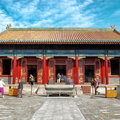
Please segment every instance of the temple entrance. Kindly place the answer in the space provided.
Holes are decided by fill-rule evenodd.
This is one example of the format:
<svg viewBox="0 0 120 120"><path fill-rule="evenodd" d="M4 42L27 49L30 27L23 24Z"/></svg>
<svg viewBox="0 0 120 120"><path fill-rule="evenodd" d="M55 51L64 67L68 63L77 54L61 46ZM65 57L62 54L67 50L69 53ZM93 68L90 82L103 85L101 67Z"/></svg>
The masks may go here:
<svg viewBox="0 0 120 120"><path fill-rule="evenodd" d="M66 65L56 65L56 78L57 78L57 74L60 73L61 76L62 74L66 76ZM56 79L56 80L57 80L57 79Z"/></svg>
<svg viewBox="0 0 120 120"><path fill-rule="evenodd" d="M37 65L30 65L26 66L28 67L28 80L29 82L29 77L31 73L34 77L35 79L35 82L37 82Z"/></svg>
<svg viewBox="0 0 120 120"><path fill-rule="evenodd" d="M91 82L92 78L94 78L94 65L85 65L85 82Z"/></svg>

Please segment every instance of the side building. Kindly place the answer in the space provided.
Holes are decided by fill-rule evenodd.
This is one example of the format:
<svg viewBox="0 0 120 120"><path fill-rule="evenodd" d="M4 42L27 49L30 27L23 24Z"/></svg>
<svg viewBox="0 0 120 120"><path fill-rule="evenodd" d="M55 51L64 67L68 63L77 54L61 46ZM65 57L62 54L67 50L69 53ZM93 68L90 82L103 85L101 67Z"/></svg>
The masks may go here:
<svg viewBox="0 0 120 120"><path fill-rule="evenodd" d="M120 34L113 25L111 28L10 28L8 27L4 32L0 33L0 78L4 79L6 83L11 84L16 84L18 81L18 79L24 79L26 84L29 82L29 75L32 74L34 75L36 84L48 84L51 80L54 85L57 81L57 73L64 74L67 78L67 80L71 80L73 84L83 84L91 81L92 78L99 78L102 84L120 84Z"/></svg>

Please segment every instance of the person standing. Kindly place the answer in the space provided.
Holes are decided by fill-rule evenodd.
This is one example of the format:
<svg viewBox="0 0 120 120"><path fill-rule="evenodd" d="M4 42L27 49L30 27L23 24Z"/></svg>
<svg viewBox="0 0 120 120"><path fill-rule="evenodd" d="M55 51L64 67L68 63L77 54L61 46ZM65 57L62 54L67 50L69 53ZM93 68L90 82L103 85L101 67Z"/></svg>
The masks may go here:
<svg viewBox="0 0 120 120"><path fill-rule="evenodd" d="M34 84L35 80L32 74L30 74L29 78L29 82L31 86L31 96L32 94L32 87Z"/></svg>
<svg viewBox="0 0 120 120"><path fill-rule="evenodd" d="M18 90L18 97L21 98L22 98L22 96L23 84L22 80L20 79L18 87L19 92Z"/></svg>
<svg viewBox="0 0 120 120"><path fill-rule="evenodd" d="M62 74L61 75L61 82L65 82L66 84L66 75Z"/></svg>
<svg viewBox="0 0 120 120"><path fill-rule="evenodd" d="M32 86L34 84L35 80L32 74L30 74L29 78L29 82Z"/></svg>
<svg viewBox="0 0 120 120"><path fill-rule="evenodd" d="M64 82L64 76L65 75L61 74L61 80L59 81Z"/></svg>
<svg viewBox="0 0 120 120"><path fill-rule="evenodd" d="M97 94L98 93L99 93L97 90L99 86L98 83L97 79L95 77L94 82L95 94L96 96Z"/></svg>
<svg viewBox="0 0 120 120"><path fill-rule="evenodd" d="M57 83L60 83L61 77L60 73L58 73L57 76Z"/></svg>
<svg viewBox="0 0 120 120"><path fill-rule="evenodd" d="M5 82L4 84L3 79L0 79L0 91L2 95L3 99L4 97L4 90Z"/></svg>

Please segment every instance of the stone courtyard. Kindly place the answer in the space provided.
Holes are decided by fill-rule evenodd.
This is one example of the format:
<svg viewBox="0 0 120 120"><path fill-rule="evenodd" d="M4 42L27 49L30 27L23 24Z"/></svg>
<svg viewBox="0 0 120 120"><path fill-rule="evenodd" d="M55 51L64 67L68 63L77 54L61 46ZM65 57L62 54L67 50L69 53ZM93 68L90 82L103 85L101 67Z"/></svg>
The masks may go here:
<svg viewBox="0 0 120 120"><path fill-rule="evenodd" d="M43 86L40 87L38 94L34 94L34 87L33 89L33 93L31 96L30 87L29 85L25 85L24 87L23 94L23 98L18 98L15 96L8 96L8 88L6 85L5 90L5 98L2 98L0 95L0 120L47 120L94 120L120 120L120 99L116 98L106 98L103 90L103 94L101 89L101 94L96 96L93 98L91 98L91 94L85 94L79 93L79 95L75 95L74 97L58 96L51 97L47 97L44 90L43 91Z"/></svg>

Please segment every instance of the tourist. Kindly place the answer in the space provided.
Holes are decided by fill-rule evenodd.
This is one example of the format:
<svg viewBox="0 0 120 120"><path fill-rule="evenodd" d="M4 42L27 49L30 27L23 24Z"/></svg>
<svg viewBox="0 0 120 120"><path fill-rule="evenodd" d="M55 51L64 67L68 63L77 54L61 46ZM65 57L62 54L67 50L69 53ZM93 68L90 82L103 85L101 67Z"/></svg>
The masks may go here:
<svg viewBox="0 0 120 120"><path fill-rule="evenodd" d="M23 84L22 80L19 81L18 90L19 90L18 93L18 97L21 98L22 98L22 96Z"/></svg>
<svg viewBox="0 0 120 120"><path fill-rule="evenodd" d="M3 79L0 79L0 91L2 95L3 99L4 97L4 90L5 82L4 84Z"/></svg>
<svg viewBox="0 0 120 120"><path fill-rule="evenodd" d="M62 74L61 77L61 82L65 82L66 83L67 78L65 77L67 76Z"/></svg>
<svg viewBox="0 0 120 120"><path fill-rule="evenodd" d="M98 92L99 95L99 92L97 90L99 86L98 81L95 77L94 82L95 94L96 96Z"/></svg>
<svg viewBox="0 0 120 120"><path fill-rule="evenodd" d="M57 76L57 83L60 83L61 77L60 73L58 73Z"/></svg>
<svg viewBox="0 0 120 120"><path fill-rule="evenodd" d="M61 74L61 80L59 81L64 82L64 76L65 75Z"/></svg>
<svg viewBox="0 0 120 120"><path fill-rule="evenodd" d="M34 84L35 80L32 74L30 74L29 78L29 82L32 86Z"/></svg>
<svg viewBox="0 0 120 120"><path fill-rule="evenodd" d="M35 81L35 79L31 73L29 77L29 82L31 86L31 96L32 94L32 87Z"/></svg>
<svg viewBox="0 0 120 120"><path fill-rule="evenodd" d="M91 84L91 91L92 95L91 98L94 97L94 79L92 77Z"/></svg>

